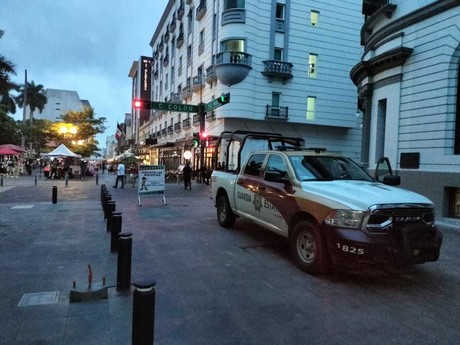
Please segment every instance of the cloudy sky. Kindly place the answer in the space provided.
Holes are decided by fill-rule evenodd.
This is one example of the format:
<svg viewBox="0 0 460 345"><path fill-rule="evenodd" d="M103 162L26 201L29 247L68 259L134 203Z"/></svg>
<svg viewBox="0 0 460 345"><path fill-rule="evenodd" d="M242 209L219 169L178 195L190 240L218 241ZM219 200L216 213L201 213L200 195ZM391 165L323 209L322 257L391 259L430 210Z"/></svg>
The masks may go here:
<svg viewBox="0 0 460 345"><path fill-rule="evenodd" d="M1 0L0 27L6 33L0 41L0 53L16 65L17 76L13 80L20 84L24 84L24 72L27 68L28 80L52 89L60 89L77 91L81 99L87 99L93 107L97 117L107 117L107 129L105 134L97 137L101 145L105 144L105 136L115 134L116 123L124 121L124 114L131 112L131 80L128 75L132 62L142 55L151 56L150 40L165 8L169 0ZM18 110L15 119L22 119L22 111Z"/></svg>

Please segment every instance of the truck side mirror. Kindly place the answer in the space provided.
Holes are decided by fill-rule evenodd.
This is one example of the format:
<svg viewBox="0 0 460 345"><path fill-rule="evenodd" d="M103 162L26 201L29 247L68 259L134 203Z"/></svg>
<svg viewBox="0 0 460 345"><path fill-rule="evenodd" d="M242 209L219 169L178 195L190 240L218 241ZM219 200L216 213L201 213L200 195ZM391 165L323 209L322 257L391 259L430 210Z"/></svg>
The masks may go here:
<svg viewBox="0 0 460 345"><path fill-rule="evenodd" d="M285 182L286 180L284 176L286 174L278 171L265 171L264 174L264 179L271 182Z"/></svg>
<svg viewBox="0 0 460 345"><path fill-rule="evenodd" d="M395 186L400 185L401 181L400 176L392 175L387 175L383 177L383 183L387 185Z"/></svg>
<svg viewBox="0 0 460 345"><path fill-rule="evenodd" d="M374 179L385 184L395 186L400 184L400 176L398 176L394 175L392 170L390 161L387 157L383 157L378 160L375 171L374 175Z"/></svg>

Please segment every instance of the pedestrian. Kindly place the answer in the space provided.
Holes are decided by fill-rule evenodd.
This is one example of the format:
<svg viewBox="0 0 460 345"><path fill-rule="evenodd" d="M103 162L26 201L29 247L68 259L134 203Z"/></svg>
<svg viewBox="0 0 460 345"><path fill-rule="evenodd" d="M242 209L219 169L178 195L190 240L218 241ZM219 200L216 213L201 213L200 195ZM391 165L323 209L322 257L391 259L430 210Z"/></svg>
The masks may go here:
<svg viewBox="0 0 460 345"><path fill-rule="evenodd" d="M200 170L201 177L203 185L204 184L209 185L209 177L208 170L205 164L203 164Z"/></svg>
<svg viewBox="0 0 460 345"><path fill-rule="evenodd" d="M121 188L124 188L125 176L125 165L121 162L120 162L117 167L117 175L115 184L113 187L113 188L117 188L118 186L118 181L121 180Z"/></svg>
<svg viewBox="0 0 460 345"><path fill-rule="evenodd" d="M58 162L57 158L54 158L52 162L51 161L51 166L50 177L51 179L55 179L57 178L57 174Z"/></svg>
<svg viewBox="0 0 460 345"><path fill-rule="evenodd" d="M187 162L182 171L183 172L184 188L186 190L187 190L187 186L191 191L191 181L192 169L190 165L190 162Z"/></svg>

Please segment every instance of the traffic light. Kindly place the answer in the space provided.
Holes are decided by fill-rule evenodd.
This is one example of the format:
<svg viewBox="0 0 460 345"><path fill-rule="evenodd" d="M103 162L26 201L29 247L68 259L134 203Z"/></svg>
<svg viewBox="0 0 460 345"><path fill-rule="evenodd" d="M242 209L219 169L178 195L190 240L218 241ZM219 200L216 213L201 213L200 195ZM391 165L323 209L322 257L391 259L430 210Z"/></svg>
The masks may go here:
<svg viewBox="0 0 460 345"><path fill-rule="evenodd" d="M217 100L219 104L226 104L230 102L230 93L226 93L224 94L220 94L222 95L218 97Z"/></svg>
<svg viewBox="0 0 460 345"><path fill-rule="evenodd" d="M137 99L133 99L133 108L138 109L150 109L150 101L148 101Z"/></svg>
<svg viewBox="0 0 460 345"><path fill-rule="evenodd" d="M199 146L203 147L207 147L208 145L208 133L204 132L200 132L200 137L201 143L200 143L201 145Z"/></svg>
<svg viewBox="0 0 460 345"><path fill-rule="evenodd" d="M199 146L199 140L200 142L199 138L200 139L199 133L193 133L193 147L196 148Z"/></svg>

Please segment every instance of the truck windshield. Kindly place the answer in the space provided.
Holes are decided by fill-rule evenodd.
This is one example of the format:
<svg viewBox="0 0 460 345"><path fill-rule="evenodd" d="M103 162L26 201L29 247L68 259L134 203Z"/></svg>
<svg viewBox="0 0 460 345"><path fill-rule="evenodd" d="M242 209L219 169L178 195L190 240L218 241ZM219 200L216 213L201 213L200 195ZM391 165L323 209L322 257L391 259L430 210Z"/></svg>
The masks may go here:
<svg viewBox="0 0 460 345"><path fill-rule="evenodd" d="M324 180L328 181L335 180L356 180L373 181L372 177L356 163L349 158L333 156L306 156L301 155L297 156L291 156L290 159L296 175L300 181L317 180Z"/></svg>

